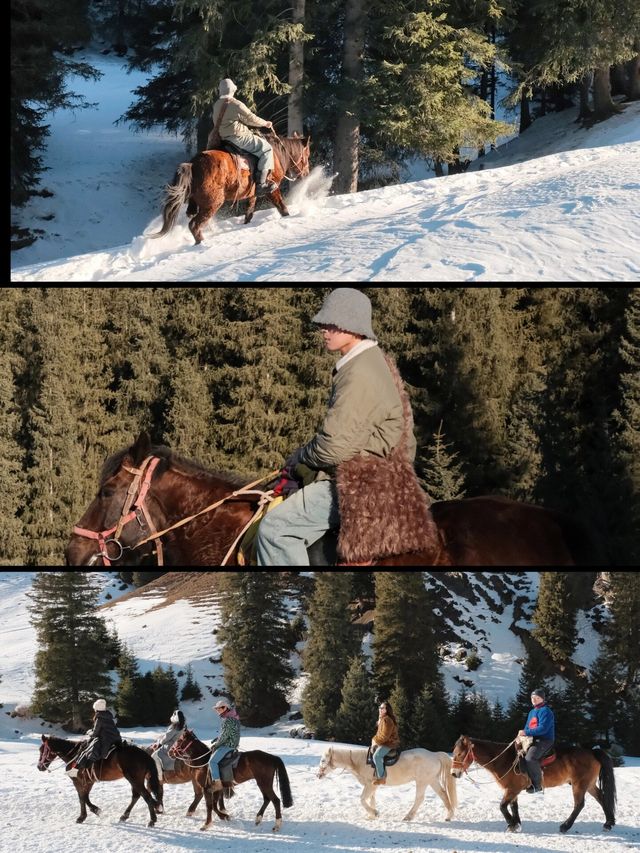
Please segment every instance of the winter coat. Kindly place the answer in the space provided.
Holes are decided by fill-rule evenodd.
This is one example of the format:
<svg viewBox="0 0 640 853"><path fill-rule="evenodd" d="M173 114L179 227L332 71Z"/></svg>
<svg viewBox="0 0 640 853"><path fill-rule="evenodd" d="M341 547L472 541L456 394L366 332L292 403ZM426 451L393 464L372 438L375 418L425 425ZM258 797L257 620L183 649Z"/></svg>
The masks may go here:
<svg viewBox="0 0 640 853"><path fill-rule="evenodd" d="M240 719L236 716L228 716L224 714L222 716L223 721L220 733L213 745L212 750L222 746L232 749L237 749L239 745L241 728Z"/></svg>
<svg viewBox="0 0 640 853"><path fill-rule="evenodd" d="M267 127L269 123L253 113L240 101L234 98L219 98L215 103L213 109L213 117L214 127L224 103L228 104L218 130L223 140L234 137L234 142L242 147L242 141L250 142L254 139L254 135L248 126Z"/></svg>
<svg viewBox="0 0 640 853"><path fill-rule="evenodd" d="M385 716L379 720L378 725L377 732L373 739L373 743L379 746L384 746L393 749L399 748L400 743L397 725L391 717Z"/></svg>
<svg viewBox="0 0 640 853"><path fill-rule="evenodd" d="M121 736L111 712L107 710L95 713L93 728L87 733L90 739L89 743L80 755L77 764L79 768L90 762L106 758L112 746L121 742Z"/></svg>
<svg viewBox="0 0 640 853"><path fill-rule="evenodd" d="M334 478L340 464L358 455L386 458L403 438L403 410L402 401L383 353L377 345L364 350L334 373L328 411L323 423L315 437L300 452L300 463L325 474L318 479ZM415 460L416 444L414 438L408 450Z"/></svg>
<svg viewBox="0 0 640 853"><path fill-rule="evenodd" d="M156 743L158 748L165 747L167 751L180 737L183 733L184 729L179 727L179 724L173 723Z"/></svg>
<svg viewBox="0 0 640 853"><path fill-rule="evenodd" d="M388 402L394 401L387 422L374 421L376 427L369 435L363 452L357 453L339 464L336 480L341 525L338 549L341 563L364 564L374 559L425 551L435 564L442 551L443 545L431 513L429 498L418 481L414 466L416 444L411 404L403 382L393 360L376 349L367 351L355 359L356 381L373 383L375 376L367 373L368 361L377 355L386 360L386 376L381 370L376 374L379 385L367 389L364 396L359 384L353 388L354 406L360 406L362 400L374 400L377 389ZM361 418L347 406L346 422L363 426ZM357 428L349 431L347 426L347 435L356 436ZM380 443L387 428L382 453ZM352 442L349 450L354 450L358 443ZM393 386L393 394L388 383Z"/></svg>
<svg viewBox="0 0 640 853"><path fill-rule="evenodd" d="M555 741L555 718L551 709L545 704L533 709L530 712L524 729L525 735L538 739L542 739Z"/></svg>

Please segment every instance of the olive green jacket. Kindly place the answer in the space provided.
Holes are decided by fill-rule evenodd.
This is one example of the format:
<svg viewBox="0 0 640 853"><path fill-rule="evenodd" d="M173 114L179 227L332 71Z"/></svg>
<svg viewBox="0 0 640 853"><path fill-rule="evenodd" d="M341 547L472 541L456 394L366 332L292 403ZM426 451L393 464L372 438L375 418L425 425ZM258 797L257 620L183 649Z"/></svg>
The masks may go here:
<svg viewBox="0 0 640 853"><path fill-rule="evenodd" d="M328 412L321 427L316 435L301 451L301 463L321 473L318 479L334 478L339 465L361 454L386 458L401 441L404 425L403 404L391 373L380 348L376 346L361 352L334 373L333 383ZM416 455L416 443L413 435L409 452L412 462Z"/></svg>

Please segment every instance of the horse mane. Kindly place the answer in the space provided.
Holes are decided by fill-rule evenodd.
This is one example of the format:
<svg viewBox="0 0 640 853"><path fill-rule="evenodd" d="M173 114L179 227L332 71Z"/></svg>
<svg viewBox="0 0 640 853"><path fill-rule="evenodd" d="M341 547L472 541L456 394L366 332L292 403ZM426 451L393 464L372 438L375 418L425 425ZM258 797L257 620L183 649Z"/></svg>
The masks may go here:
<svg viewBox="0 0 640 853"><path fill-rule="evenodd" d="M239 488L246 485L246 479L236 475L207 470L201 463L182 457L166 446L152 446L150 453L166 461L164 470L173 469L182 473L193 479L209 482L213 479L219 480L233 489ZM100 486L104 485L106 481L115 475L122 465L124 458L132 452L132 446L121 450L109 457L104 464L100 476Z"/></svg>
<svg viewBox="0 0 640 853"><path fill-rule="evenodd" d="M300 150L300 146L306 145L306 137L280 137L270 133L268 140L280 158L285 173L288 165L291 160L296 160Z"/></svg>

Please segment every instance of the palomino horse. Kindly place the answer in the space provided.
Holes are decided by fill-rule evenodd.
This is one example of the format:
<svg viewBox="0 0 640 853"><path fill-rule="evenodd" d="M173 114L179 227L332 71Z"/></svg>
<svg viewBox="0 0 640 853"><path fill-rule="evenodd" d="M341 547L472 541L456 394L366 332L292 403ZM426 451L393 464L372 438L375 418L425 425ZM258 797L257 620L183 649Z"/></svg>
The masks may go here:
<svg viewBox="0 0 640 853"><path fill-rule="evenodd" d="M249 200L245 216L245 225L252 220L256 203L256 186L248 169L236 168L233 157L224 150L205 150L196 155L190 162L179 165L172 185L167 186L162 229L153 237L159 237L169 232L174 225L181 205L188 202L187 214L190 218L189 227L197 245L203 240L202 227L220 208L225 201ZM269 139L274 155L273 179L278 187L267 195L283 217L289 215L279 188L283 179L293 180L307 176L309 172L310 139L296 136L281 138L273 134Z"/></svg>
<svg viewBox="0 0 640 853"><path fill-rule="evenodd" d="M166 565L200 567L221 565L227 553L255 513L260 496L253 494L237 494L240 483L230 476L210 473L163 447L152 447L148 434L142 433L134 445L112 456L103 467L98 494L76 527L66 550L67 566L81 566L97 564L134 565L152 553L156 541L160 563L163 556ZM375 563L380 566L562 566L594 564L594 549L590 547L588 534L570 519L556 512L498 497L485 497L432 504L431 510L438 532L438 539L432 550L386 558ZM219 506L182 526L176 526L218 502ZM234 554L228 564L236 565ZM165 536L156 535L169 529Z"/></svg>
<svg viewBox="0 0 640 853"><path fill-rule="evenodd" d="M457 796L456 785L451 775L451 759L444 753L434 753L424 749L413 749L402 752L397 764L387 767L387 786L396 786L415 781L416 793L414 805L403 819L411 822L424 799L427 786L430 786L441 799L447 811L446 821L452 820L457 806ZM331 746L323 753L318 772L318 778L323 778L332 770L342 768L353 774L363 786L361 802L370 818L378 817L375 801L374 771L367 763L368 750L360 748L342 748Z"/></svg>
<svg viewBox="0 0 640 853"><path fill-rule="evenodd" d="M276 794L273 785L276 774L282 796L282 806L288 809L293 803L288 775L282 759L262 751L256 750L241 753L238 763L232 772L235 785L254 779L263 796L263 804L256 816L255 824L259 825L262 821L264 813L269 803L273 803L276 814L276 821L272 831L278 832L282 825L281 801ZM193 731L187 729L169 750L169 755L180 759L196 769L195 779L204 793L207 807L207 818L201 829L205 830L211 825L213 809L224 820L230 819L223 807L219 809L215 806L222 798L222 792L212 790L212 782L208 766L212 751L197 738ZM233 788L225 790L232 794Z"/></svg>
<svg viewBox="0 0 640 853"><path fill-rule="evenodd" d="M79 771L78 777L72 779L80 801L81 813L76 822L83 823L87 816L87 806L97 816L101 810L90 801L89 794L95 782L104 781L113 781L125 778L131 786L132 794L131 802L119 820L124 821L128 819L135 804L141 796L148 805L150 816L149 827L154 826L156 822L156 813L162 813L162 796L159 786L157 769L154 761L145 751L132 744L124 742L105 759L95 762L93 766ZM86 745L86 741L71 741L51 736L42 735L42 742L39 753L38 770L46 771L57 756L69 764ZM151 793L146 790L145 784L148 779Z"/></svg>
<svg viewBox="0 0 640 853"><path fill-rule="evenodd" d="M585 796L587 792L599 803L605 814L606 821L603 828L610 831L615 824L616 786L613 765L610 755L598 746L590 750L572 746L556 746L556 760L544 769L544 789L571 783L575 807L569 818L559 827L562 833L568 832L585 805ZM507 832L520 832L521 828L517 798L530 784L529 777L521 772L519 757L514 744L494 743L462 735L454 745L452 774L458 779L475 762L492 773L505 792L500 808L507 823Z"/></svg>

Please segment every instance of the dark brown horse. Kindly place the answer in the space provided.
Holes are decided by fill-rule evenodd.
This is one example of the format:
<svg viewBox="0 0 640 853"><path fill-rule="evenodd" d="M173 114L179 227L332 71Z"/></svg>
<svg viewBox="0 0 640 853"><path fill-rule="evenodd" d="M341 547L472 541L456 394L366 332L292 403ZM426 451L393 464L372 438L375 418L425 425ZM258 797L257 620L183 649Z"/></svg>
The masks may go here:
<svg viewBox="0 0 640 853"><path fill-rule="evenodd" d="M190 218L189 227L197 245L203 240L202 228L225 202L248 201L245 217L245 225L252 220L256 204L256 186L249 169L237 167L233 155L221 150L207 150L199 153L190 162L180 164L172 183L166 190L162 229L154 237L163 236L171 230L175 223L180 207L188 202L187 214ZM310 139L296 136L283 138L271 134L267 139L272 146L274 155L274 166L271 175L278 188L267 194L282 216L290 215L280 192L280 185L284 179L293 180L307 176L309 172Z"/></svg>
<svg viewBox="0 0 640 853"><path fill-rule="evenodd" d="M239 761L233 771L234 784L240 784L251 779L255 780L263 796L263 804L256 816L255 825L260 824L268 804L273 803L276 814L276 822L273 828L274 832L280 831L282 824L281 802L274 790L274 778L277 776L282 796L282 806L289 809L293 804L288 775L284 763L280 758L258 750L240 753ZM222 797L222 791L213 791L208 765L211 754L211 750L197 738L193 731L187 729L170 749L169 754L180 759L196 768L196 779L204 793L207 806L207 818L201 829L205 830L211 825L213 809L224 821L230 818L224 808L216 808Z"/></svg>
<svg viewBox="0 0 640 853"><path fill-rule="evenodd" d="M146 752L135 745L124 742L105 759L95 762L93 766L79 771L78 776L72 780L80 801L81 813L75 822L83 823L87 816L87 807L97 816L101 810L90 801L89 794L95 782L114 781L124 778L131 784L132 797L131 802L121 817L120 821L127 821L134 806L141 796L149 807L150 819L148 826L154 826L156 822L156 813L162 813L162 795L159 786L157 769L154 761ZM42 735L42 739L37 767L41 771L46 771L58 756L68 765L86 745L86 741L71 741L55 737ZM150 793L144 786L148 779Z"/></svg>
<svg viewBox="0 0 640 853"><path fill-rule="evenodd" d="M177 758L175 761L173 770L163 770L163 780L159 780L160 802L164 804L164 784L183 784L191 782L194 794L194 798L187 811L186 817L192 817L204 794L202 787L196 778L200 766L183 761ZM223 810L224 806L222 799L219 803L213 804L216 811L221 818L225 814ZM151 755L153 751L153 745L144 750ZM216 807L220 807L220 812Z"/></svg>
<svg viewBox="0 0 640 853"><path fill-rule="evenodd" d="M616 786L612 760L606 751L596 746L591 750L573 746L556 746L556 760L544 769L544 788L551 788L570 783L572 787L575 808L570 816L559 828L562 833L568 832L585 805L586 792L593 796L604 810L606 821L603 828L610 831L615 824ZM528 776L521 772L519 757L514 744L494 743L461 735L454 747L452 773L458 779L474 762L491 772L505 792L500 807L509 832L520 832L521 828L518 806L518 796L531 784Z"/></svg>
<svg viewBox="0 0 640 853"><path fill-rule="evenodd" d="M112 562L118 565L137 564L152 553L155 546L150 537L176 525L219 501L223 501L216 509L161 537L164 564L172 566L220 566L230 548L255 512L258 497L251 495L233 496L242 483L228 476L213 474L161 447L152 447L148 436L144 432L132 447L116 454L104 464L98 494L78 524L66 550L67 566L81 566ZM592 565L596 562L588 535L577 523L560 513L498 497L482 497L434 504L431 509L438 531L438 539L432 550L379 560L375 566L550 566ZM237 565L234 554L227 565Z"/></svg>

